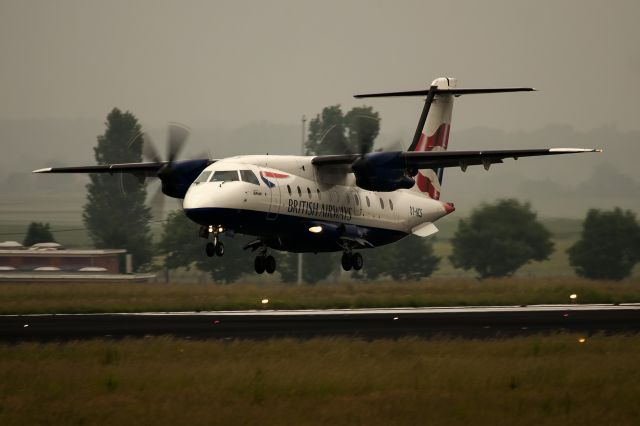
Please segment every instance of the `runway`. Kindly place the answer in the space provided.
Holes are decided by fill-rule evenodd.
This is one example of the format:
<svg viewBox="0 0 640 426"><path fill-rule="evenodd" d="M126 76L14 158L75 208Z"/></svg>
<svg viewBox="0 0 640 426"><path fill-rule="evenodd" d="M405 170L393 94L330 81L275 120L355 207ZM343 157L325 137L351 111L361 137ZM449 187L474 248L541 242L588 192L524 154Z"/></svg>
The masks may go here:
<svg viewBox="0 0 640 426"><path fill-rule="evenodd" d="M307 338L322 336L343 336L372 339L414 336L427 338L441 336L465 338L490 338L563 332L574 332L589 335L600 332L610 334L626 333L633 334L640 332L640 304L623 304L619 305L558 305L414 308L310 310L281 310L197 312L167 312L86 314L64 314L6 315L0 316L0 340L7 342L28 341L59 341L94 338L118 338L168 335L182 338L201 339L261 339L286 337Z"/></svg>

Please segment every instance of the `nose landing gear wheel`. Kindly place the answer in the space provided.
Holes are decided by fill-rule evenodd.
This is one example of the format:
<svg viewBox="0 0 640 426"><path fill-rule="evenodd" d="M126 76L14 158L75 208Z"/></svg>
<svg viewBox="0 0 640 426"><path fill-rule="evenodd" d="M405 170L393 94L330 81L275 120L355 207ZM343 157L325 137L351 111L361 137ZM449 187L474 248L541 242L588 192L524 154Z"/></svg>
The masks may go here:
<svg viewBox="0 0 640 426"><path fill-rule="evenodd" d="M276 268L276 262L274 257L270 255L266 257L264 261L265 265L265 269L267 273L272 274L275 272Z"/></svg>
<svg viewBox="0 0 640 426"><path fill-rule="evenodd" d="M222 242L218 241L218 242L215 247L215 254L218 256L223 256L225 251L224 246Z"/></svg>
<svg viewBox="0 0 640 426"><path fill-rule="evenodd" d="M353 265L352 262L352 256L348 253L344 253L341 260L342 268L346 271L352 270L351 269Z"/></svg>
<svg viewBox="0 0 640 426"><path fill-rule="evenodd" d="M362 269L363 265L363 258L361 254L359 253L355 253L351 255L351 260L353 267L353 269L357 271Z"/></svg>
<svg viewBox="0 0 640 426"><path fill-rule="evenodd" d="M265 266L266 268L265 262L265 258L262 256L257 256L255 259L254 264L254 268L256 273L261 274L265 272Z"/></svg>
<svg viewBox="0 0 640 426"><path fill-rule="evenodd" d="M208 257L212 257L215 253L215 247L213 243L211 242L210 242L206 244L205 248L206 254Z"/></svg>

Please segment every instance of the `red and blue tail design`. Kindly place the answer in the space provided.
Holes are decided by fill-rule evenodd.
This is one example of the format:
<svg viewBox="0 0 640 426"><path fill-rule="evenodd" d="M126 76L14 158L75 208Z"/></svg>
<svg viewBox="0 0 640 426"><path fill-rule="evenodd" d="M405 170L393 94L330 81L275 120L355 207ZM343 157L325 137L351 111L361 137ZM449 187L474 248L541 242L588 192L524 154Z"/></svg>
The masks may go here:
<svg viewBox="0 0 640 426"><path fill-rule="evenodd" d="M419 171L416 177L417 188L422 192L427 194L433 199L439 199L443 180L443 167L436 169L424 169ZM450 124L442 123L436 132L431 136L427 138L422 134L416 147L415 151L446 151L448 146L448 141L450 128Z"/></svg>
<svg viewBox="0 0 640 426"><path fill-rule="evenodd" d="M414 151L446 151L448 147L451 120L453 104L453 95L437 94L433 101L426 121L419 140ZM419 170L416 178L416 185L414 189L423 193L436 200L440 198L443 178L443 168L437 169L425 169ZM452 78L439 78L433 81L432 86L436 86L441 89L455 88L457 81Z"/></svg>

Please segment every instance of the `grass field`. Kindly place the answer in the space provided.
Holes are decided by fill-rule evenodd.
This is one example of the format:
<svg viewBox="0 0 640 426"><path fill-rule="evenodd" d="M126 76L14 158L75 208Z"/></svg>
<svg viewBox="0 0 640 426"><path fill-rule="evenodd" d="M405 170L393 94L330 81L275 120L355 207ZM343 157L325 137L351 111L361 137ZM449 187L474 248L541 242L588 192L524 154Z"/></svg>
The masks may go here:
<svg viewBox="0 0 640 426"><path fill-rule="evenodd" d="M345 339L246 341L189 341L166 338L155 338L114 342L101 340L55 344L32 344L0 345L0 425L99 425L103 424L204 425L256 424L275 425L322 424L339 425L421 425L470 424L567 425L636 424L640 414L640 371L637 367L640 337L596 335L579 344L578 334L483 341L435 340L362 341Z"/></svg>
<svg viewBox="0 0 640 426"><path fill-rule="evenodd" d="M0 314L43 313L186 311L264 309L347 308L488 305L517 305L570 303L569 295L576 292L579 303L609 303L640 302L640 279L631 279L620 282L596 282L574 278L519 278L478 281L470 278L443 278L409 283L384 282L368 283L355 282L302 286L275 284L258 285L252 284L215 285L205 284L106 284L92 283L46 284L0 284ZM263 304L262 299L269 299L269 304Z"/></svg>

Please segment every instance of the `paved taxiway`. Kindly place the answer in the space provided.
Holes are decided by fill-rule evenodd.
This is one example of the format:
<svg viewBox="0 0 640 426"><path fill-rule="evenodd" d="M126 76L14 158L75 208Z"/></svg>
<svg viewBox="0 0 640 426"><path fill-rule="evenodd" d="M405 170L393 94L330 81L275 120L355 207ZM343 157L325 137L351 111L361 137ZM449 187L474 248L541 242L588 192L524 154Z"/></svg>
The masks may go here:
<svg viewBox="0 0 640 426"><path fill-rule="evenodd" d="M170 335L183 338L204 339L260 339L276 337L307 338L317 336L347 336L368 339L413 336L427 337L444 336L475 338L504 337L542 333L577 332L587 335L600 332L609 333L640 333L640 304L623 304L619 305L546 305L524 306L468 307L319 310L281 310L202 312L77 314L6 315L0 316L0 341L51 341L96 338L142 337L156 335Z"/></svg>

